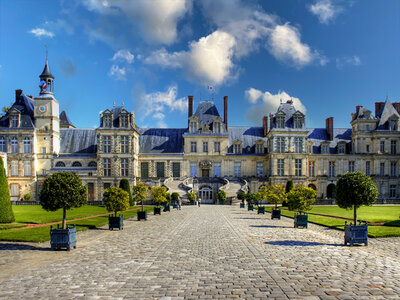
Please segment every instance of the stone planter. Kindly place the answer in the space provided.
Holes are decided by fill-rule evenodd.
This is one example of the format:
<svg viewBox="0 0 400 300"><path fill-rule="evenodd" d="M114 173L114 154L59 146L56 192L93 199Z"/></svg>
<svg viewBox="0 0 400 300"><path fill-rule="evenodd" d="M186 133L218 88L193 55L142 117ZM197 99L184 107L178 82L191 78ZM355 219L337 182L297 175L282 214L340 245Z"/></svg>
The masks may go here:
<svg viewBox="0 0 400 300"><path fill-rule="evenodd" d="M219 204L222 205L224 205L224 200L219 200Z"/></svg>
<svg viewBox="0 0 400 300"><path fill-rule="evenodd" d="M254 207L253 204L249 204L248 207L248 211L253 211Z"/></svg>
<svg viewBox="0 0 400 300"><path fill-rule="evenodd" d="M365 246L368 246L368 224L366 221L365 225L361 225L361 221L359 225L352 225L352 223L349 224L351 225L347 225L347 221L346 220L344 229L345 231L344 243L345 245L350 244L348 245L353 246L353 244L365 244Z"/></svg>
<svg viewBox="0 0 400 300"><path fill-rule="evenodd" d="M123 231L123 215L117 216L118 217L110 215L109 216L109 230L113 230L114 228L118 228L120 230L122 229Z"/></svg>
<svg viewBox="0 0 400 300"><path fill-rule="evenodd" d="M272 209L271 214L271 219L281 219L281 210L277 209Z"/></svg>
<svg viewBox="0 0 400 300"><path fill-rule="evenodd" d="M138 221L143 220L147 220L147 211L138 211L137 213L137 217Z"/></svg>
<svg viewBox="0 0 400 300"><path fill-rule="evenodd" d="M190 205L195 205L195 201L190 201Z"/></svg>
<svg viewBox="0 0 400 300"><path fill-rule="evenodd" d="M244 203L240 203L240 208L245 208L245 204Z"/></svg>
<svg viewBox="0 0 400 300"><path fill-rule="evenodd" d="M258 206L257 213L260 214L265 214L265 207L263 206Z"/></svg>
<svg viewBox="0 0 400 300"><path fill-rule="evenodd" d="M154 215L158 215L156 214L161 215L161 207L154 207Z"/></svg>
<svg viewBox="0 0 400 300"><path fill-rule="evenodd" d="M294 217L294 227L297 228L301 227L304 228L308 228L308 214L295 214Z"/></svg>
<svg viewBox="0 0 400 300"><path fill-rule="evenodd" d="M50 243L51 245L51 249L57 249L66 248L67 251L70 251L71 247L76 248L76 228L75 224L71 229L68 225L66 229L60 229L58 225L57 224L57 228L52 229L52 225L50 228L50 233L51 239Z"/></svg>
<svg viewBox="0 0 400 300"><path fill-rule="evenodd" d="M170 204L166 204L168 205L165 205L163 211L166 212L168 211L169 213L170 209Z"/></svg>

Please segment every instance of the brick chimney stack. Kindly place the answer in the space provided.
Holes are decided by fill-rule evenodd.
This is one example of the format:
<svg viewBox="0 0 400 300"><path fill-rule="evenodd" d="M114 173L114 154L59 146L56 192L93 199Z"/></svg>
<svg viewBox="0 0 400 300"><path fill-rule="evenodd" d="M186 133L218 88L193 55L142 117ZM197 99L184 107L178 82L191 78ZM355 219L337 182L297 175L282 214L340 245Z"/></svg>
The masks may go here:
<svg viewBox="0 0 400 300"><path fill-rule="evenodd" d="M18 101L20 97L23 92L24 91L20 89L16 89L18 90L15 90L15 96L16 96L15 100Z"/></svg>
<svg viewBox="0 0 400 300"><path fill-rule="evenodd" d="M395 102L397 103L393 103L393 106L400 115L400 102Z"/></svg>
<svg viewBox="0 0 400 300"><path fill-rule="evenodd" d="M263 131L264 137L266 137L268 132L268 120L267 116L264 116L263 119Z"/></svg>
<svg viewBox="0 0 400 300"><path fill-rule="evenodd" d="M224 120L226 131L228 131L228 96L224 96Z"/></svg>
<svg viewBox="0 0 400 300"><path fill-rule="evenodd" d="M375 102L375 116L377 116L384 105L384 102Z"/></svg>
<svg viewBox="0 0 400 300"><path fill-rule="evenodd" d="M332 141L333 139L333 117L330 117L326 119L326 129L328 137L328 139Z"/></svg>
<svg viewBox="0 0 400 300"><path fill-rule="evenodd" d="M193 114L193 97L194 96L190 95L188 97L188 118L190 118Z"/></svg>

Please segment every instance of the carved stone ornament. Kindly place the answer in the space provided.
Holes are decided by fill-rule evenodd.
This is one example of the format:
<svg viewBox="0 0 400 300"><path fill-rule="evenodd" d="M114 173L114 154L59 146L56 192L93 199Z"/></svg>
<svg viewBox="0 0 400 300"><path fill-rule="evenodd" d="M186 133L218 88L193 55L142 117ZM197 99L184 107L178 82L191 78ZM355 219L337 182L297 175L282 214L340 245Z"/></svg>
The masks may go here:
<svg viewBox="0 0 400 300"><path fill-rule="evenodd" d="M207 160L203 160L205 161L200 161L199 165L201 169L210 169L212 166L212 162Z"/></svg>

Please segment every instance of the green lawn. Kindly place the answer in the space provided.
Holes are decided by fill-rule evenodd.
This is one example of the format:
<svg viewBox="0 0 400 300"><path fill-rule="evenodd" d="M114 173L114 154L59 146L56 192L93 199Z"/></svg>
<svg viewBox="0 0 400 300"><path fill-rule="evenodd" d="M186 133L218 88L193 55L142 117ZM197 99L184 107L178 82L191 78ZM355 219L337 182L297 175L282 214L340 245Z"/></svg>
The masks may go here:
<svg viewBox="0 0 400 300"><path fill-rule="evenodd" d="M39 223L43 224L53 222L62 221L62 211L48 212L44 210L39 206L13 206L14 213L16 218L19 222L23 221L27 223ZM45 226L41 227L24 229L16 229L0 230L0 240L11 241L40 242L44 242L50 240L50 226ZM99 206L85 206L80 208L76 208L72 210L67 211L67 219L73 219L106 213L107 213L106 208ZM77 221L72 223L67 221L69 225L76 224L77 226L77 230L79 231L101 227L108 223L108 216L103 216ZM136 216L138 211L123 211L124 219L128 219ZM152 211L153 207L146 206L144 210ZM29 210L32 209L32 219L29 218ZM26 226L26 223L21 225Z"/></svg>
<svg viewBox="0 0 400 300"><path fill-rule="evenodd" d="M384 226L375 226L369 225L368 234L371 237L400 237L400 221L399 223L400 206L373 206L371 207L362 207L357 211L360 219L370 222L386 222ZM340 230L344 230L344 220L320 216L313 215L309 214L309 222ZM348 211L332 206L316 206L309 212L348 218L352 218L352 211ZM284 210L282 210L282 215L293 218L295 212ZM266 211L270 212L271 208L266 206Z"/></svg>

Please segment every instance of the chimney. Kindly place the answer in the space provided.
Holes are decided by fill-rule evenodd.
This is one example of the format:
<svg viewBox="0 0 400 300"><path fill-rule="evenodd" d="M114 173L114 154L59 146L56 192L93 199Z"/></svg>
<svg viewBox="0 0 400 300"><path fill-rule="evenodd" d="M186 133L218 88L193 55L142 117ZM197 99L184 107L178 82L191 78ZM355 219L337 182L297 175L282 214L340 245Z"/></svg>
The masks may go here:
<svg viewBox="0 0 400 300"><path fill-rule="evenodd" d="M268 132L268 120L267 116L264 116L263 119L263 131L264 137L266 137Z"/></svg>
<svg viewBox="0 0 400 300"><path fill-rule="evenodd" d="M228 115L227 117L228 111L228 96L224 96L224 120L226 131L228 131Z"/></svg>
<svg viewBox="0 0 400 300"><path fill-rule="evenodd" d="M377 116L384 105L384 102L375 102L375 116Z"/></svg>
<svg viewBox="0 0 400 300"><path fill-rule="evenodd" d="M362 109L362 106L361 105L357 105L356 108L356 114L357 116L361 107Z"/></svg>
<svg viewBox="0 0 400 300"><path fill-rule="evenodd" d="M328 137L329 140L333 140L333 117L330 117L326 119L326 129Z"/></svg>
<svg viewBox="0 0 400 300"><path fill-rule="evenodd" d="M396 102L398 103L393 103L393 106L400 115L400 102Z"/></svg>
<svg viewBox="0 0 400 300"><path fill-rule="evenodd" d="M193 114L193 97L194 96L190 95L188 97L188 118L190 118Z"/></svg>
<svg viewBox="0 0 400 300"><path fill-rule="evenodd" d="M24 91L20 89L16 89L18 90L15 90L15 94L16 96L15 100L18 101L20 97L23 92Z"/></svg>

